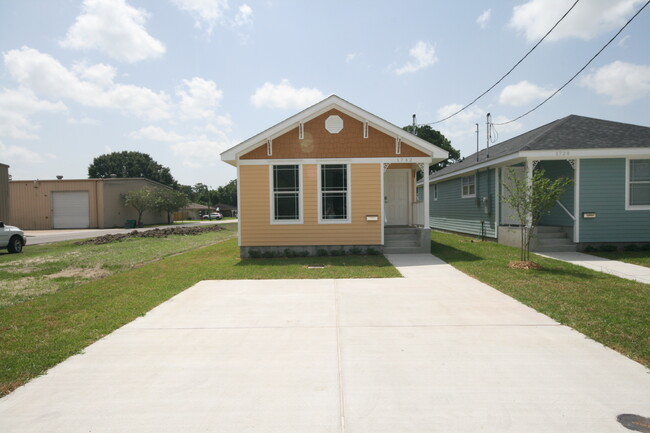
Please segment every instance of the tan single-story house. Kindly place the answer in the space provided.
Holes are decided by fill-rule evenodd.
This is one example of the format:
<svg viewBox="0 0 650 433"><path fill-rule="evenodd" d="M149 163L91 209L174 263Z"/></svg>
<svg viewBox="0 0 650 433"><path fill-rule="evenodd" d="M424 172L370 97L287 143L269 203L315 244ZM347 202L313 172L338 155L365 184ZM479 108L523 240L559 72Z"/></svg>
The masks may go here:
<svg viewBox="0 0 650 433"><path fill-rule="evenodd" d="M143 178L105 178L107 179L43 180L17 180L9 182L10 211L11 210L10 222L24 230L64 229L73 228L103 228L124 227L127 220L137 220L137 210L124 205L123 197L127 192L144 188L169 188L168 186ZM165 212L145 211L141 221L145 224L167 224L167 216Z"/></svg>
<svg viewBox="0 0 650 433"><path fill-rule="evenodd" d="M9 201L9 176L8 172L9 166L0 162L0 222L5 222L10 224Z"/></svg>
<svg viewBox="0 0 650 433"><path fill-rule="evenodd" d="M386 252L407 252L430 251L428 190L421 201L416 200L415 189L417 170L428 174L428 166L448 158L447 152L370 113L333 94L320 102L273 126L221 154L221 159L237 168L240 255L248 258L252 251L281 253L287 249L315 254L320 250L334 250L358 248L370 248Z"/></svg>
<svg viewBox="0 0 650 433"><path fill-rule="evenodd" d="M214 207L196 203L189 203L187 206L174 213L173 216L174 220L178 221L185 220L200 220L203 215L213 211Z"/></svg>

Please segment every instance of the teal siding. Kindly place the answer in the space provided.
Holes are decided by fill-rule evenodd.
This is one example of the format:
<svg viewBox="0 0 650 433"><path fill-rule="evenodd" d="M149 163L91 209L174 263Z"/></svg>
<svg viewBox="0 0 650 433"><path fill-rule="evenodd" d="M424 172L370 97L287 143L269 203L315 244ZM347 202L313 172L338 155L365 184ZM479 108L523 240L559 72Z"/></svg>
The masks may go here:
<svg viewBox="0 0 650 433"><path fill-rule="evenodd" d="M650 210L625 210L625 182L626 160L622 158L613 158L611 159L581 159L580 164L580 216L580 233L579 242L650 242ZM594 219L582 219L582 212L596 212L598 216Z"/></svg>
<svg viewBox="0 0 650 433"><path fill-rule="evenodd" d="M547 177L553 180L563 177L574 180L574 170L568 162L563 160L557 161L543 161L538 164L537 169L543 169ZM574 222L560 206L556 204L551 210L549 214L544 216L540 221L540 225L559 226L573 226ZM559 201L575 216L574 205L575 190L573 182L565 191Z"/></svg>
<svg viewBox="0 0 650 433"><path fill-rule="evenodd" d="M496 238L495 219L495 170L491 169L488 171L481 171L477 176L477 198L461 198L461 177L438 183L438 200L433 200L433 183L430 188L430 224L432 228L452 231L477 235L481 235L481 221L484 221L485 236ZM489 197L488 213L484 212L485 206L479 201L483 197Z"/></svg>

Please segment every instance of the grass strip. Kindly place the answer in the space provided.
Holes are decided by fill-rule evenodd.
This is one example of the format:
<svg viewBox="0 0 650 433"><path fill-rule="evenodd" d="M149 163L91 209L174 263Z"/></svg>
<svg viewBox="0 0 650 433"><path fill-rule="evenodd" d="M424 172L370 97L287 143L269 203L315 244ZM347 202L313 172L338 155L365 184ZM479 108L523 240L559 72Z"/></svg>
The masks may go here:
<svg viewBox="0 0 650 433"><path fill-rule="evenodd" d="M566 325L644 365L650 367L650 285L627 280L567 263L534 255L532 259L543 267L538 270L509 269L508 262L519 260L519 249L490 242L473 242L470 238L446 233L432 232L432 253L467 274L495 288L561 323Z"/></svg>
<svg viewBox="0 0 650 433"><path fill-rule="evenodd" d="M627 251L623 252L589 252L589 254L596 256L613 260L616 260L632 264L643 266L650 268L650 251Z"/></svg>
<svg viewBox="0 0 650 433"><path fill-rule="evenodd" d="M165 258L159 261L101 279L42 296L0 309L0 395L4 395L62 361L79 352L90 344L145 313L166 300L201 280L212 279L336 278L400 277L399 272L382 256L356 256L268 259L240 259L236 239ZM321 269L307 269L306 265L315 263L326 265Z"/></svg>

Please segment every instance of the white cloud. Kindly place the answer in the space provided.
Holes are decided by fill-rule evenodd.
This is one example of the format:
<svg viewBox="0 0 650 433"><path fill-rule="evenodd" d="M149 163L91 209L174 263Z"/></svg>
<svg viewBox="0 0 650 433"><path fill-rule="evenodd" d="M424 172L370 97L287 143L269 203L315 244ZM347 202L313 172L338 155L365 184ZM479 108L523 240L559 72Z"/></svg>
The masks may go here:
<svg viewBox="0 0 650 433"><path fill-rule="evenodd" d="M403 66L394 71L398 76L406 73L413 73L430 66L434 64L438 59L435 55L435 48L429 42L419 41L408 51L412 59Z"/></svg>
<svg viewBox="0 0 650 433"><path fill-rule="evenodd" d="M217 87L216 83L210 80L206 80L198 77L195 77L190 80L183 80L183 86L178 88L176 92L180 99L180 111L182 119L207 119L215 116L214 109L218 107L220 102L223 97L223 91Z"/></svg>
<svg viewBox="0 0 650 433"><path fill-rule="evenodd" d="M209 35L216 25L225 25L231 27L237 27L252 24L253 9L247 4L240 5L233 18L226 15L230 8L227 0L171 0L179 9L190 14L194 19L196 28L205 28Z"/></svg>
<svg viewBox="0 0 650 433"><path fill-rule="evenodd" d="M549 36L546 40L555 41L570 38L577 38L585 40L591 39L602 33L621 27L638 8L644 0L590 0L578 3L575 7ZM532 0L514 7L509 25L525 35L526 39L530 42L536 41L542 37L572 5L573 0Z"/></svg>
<svg viewBox="0 0 650 433"><path fill-rule="evenodd" d="M24 88L14 89L15 90L5 89L0 93L0 136L9 137L19 139L34 139L39 137L33 133L39 128L30 119L31 115L41 112L64 112L68 108L60 101L55 103L48 101L39 99L28 89Z"/></svg>
<svg viewBox="0 0 650 433"><path fill-rule="evenodd" d="M624 105L637 99L642 98L650 94L650 66L633 64L620 61L615 61L611 63L601 67L581 79L581 84L596 91L599 95L604 95L610 98L610 104L617 105Z"/></svg>
<svg viewBox="0 0 650 433"><path fill-rule="evenodd" d="M518 107L529 104L534 101L544 99L550 96L556 89L546 89L524 80L515 84L507 86L502 90L499 96L499 103Z"/></svg>
<svg viewBox="0 0 650 433"><path fill-rule="evenodd" d="M104 52L113 59L132 63L142 60L161 56L165 51L164 45L158 40L149 35L144 26L148 15L146 11L132 7L123 0L84 0L82 7L82 14L78 16L75 23L69 28L65 38L59 44L64 47L78 49L97 49Z"/></svg>
<svg viewBox="0 0 650 433"><path fill-rule="evenodd" d="M280 84L274 84L267 82L261 87L257 88L255 92L251 97L252 104L257 108L267 108L298 109L305 108L325 98L324 95L319 89L313 88L294 88L287 79L283 79Z"/></svg>
<svg viewBox="0 0 650 433"><path fill-rule="evenodd" d="M45 163L52 159L55 159L55 155L47 153L38 153L21 146L11 145L6 145L0 142L0 154L3 158L3 162L10 164L8 165L16 164Z"/></svg>
<svg viewBox="0 0 650 433"><path fill-rule="evenodd" d="M253 11L251 7L246 4L240 6L238 11L235 17L235 25L240 26L246 25L252 23L252 19Z"/></svg>
<svg viewBox="0 0 650 433"><path fill-rule="evenodd" d="M481 29L485 29L490 21L491 17L492 9L488 9L483 12L479 16L476 21L479 26Z"/></svg>
<svg viewBox="0 0 650 433"><path fill-rule="evenodd" d="M357 53L348 53L345 58L345 62L348 63L354 61L357 56Z"/></svg>
<svg viewBox="0 0 650 433"><path fill-rule="evenodd" d="M156 126L151 125L142 128L136 131L131 132L128 136L129 138L139 140L137 139L142 139L155 141L168 142L175 142L186 139L181 135L177 134L173 132L166 131L161 128Z"/></svg>
<svg viewBox="0 0 650 433"><path fill-rule="evenodd" d="M144 119L158 120L170 117L169 96L163 92L157 93L145 87L113 83L115 72L111 67L103 64L88 66L77 64L70 70L63 66L60 62L49 55L28 47L23 47L5 53L4 58L6 69L11 77L23 86L32 90L35 94L54 99L68 99L88 107L117 109Z"/></svg>

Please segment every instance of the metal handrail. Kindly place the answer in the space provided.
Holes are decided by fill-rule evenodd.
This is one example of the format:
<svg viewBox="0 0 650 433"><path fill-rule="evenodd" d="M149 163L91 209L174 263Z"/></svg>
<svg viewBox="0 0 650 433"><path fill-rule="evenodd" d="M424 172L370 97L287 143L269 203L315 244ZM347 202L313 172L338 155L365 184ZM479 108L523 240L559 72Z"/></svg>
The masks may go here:
<svg viewBox="0 0 650 433"><path fill-rule="evenodd" d="M558 200L556 200L556 202L567 214L574 222L576 220L575 216Z"/></svg>

